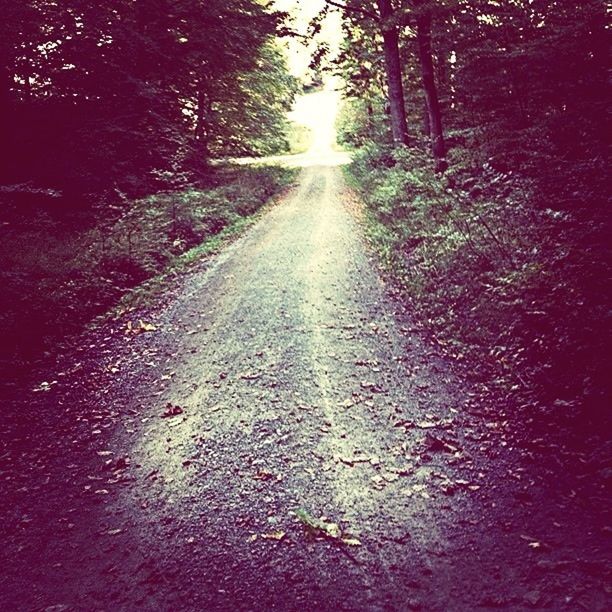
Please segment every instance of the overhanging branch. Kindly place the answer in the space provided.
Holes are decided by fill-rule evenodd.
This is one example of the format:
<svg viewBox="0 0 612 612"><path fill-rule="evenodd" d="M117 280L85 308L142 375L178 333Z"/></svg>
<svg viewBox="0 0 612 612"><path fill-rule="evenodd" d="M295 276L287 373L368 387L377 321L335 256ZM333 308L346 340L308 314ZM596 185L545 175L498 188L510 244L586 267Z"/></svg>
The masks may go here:
<svg viewBox="0 0 612 612"><path fill-rule="evenodd" d="M353 12L361 14L377 21L379 20L379 16L372 12L362 8L349 6L335 1L336 0L325 0L326 4L339 8L348 12Z"/></svg>

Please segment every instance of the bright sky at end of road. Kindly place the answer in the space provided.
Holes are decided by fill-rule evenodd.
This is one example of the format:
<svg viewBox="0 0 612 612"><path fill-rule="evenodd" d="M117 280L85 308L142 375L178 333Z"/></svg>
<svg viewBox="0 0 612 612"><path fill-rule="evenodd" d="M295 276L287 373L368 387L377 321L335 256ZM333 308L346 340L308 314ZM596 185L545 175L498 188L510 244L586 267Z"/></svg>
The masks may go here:
<svg viewBox="0 0 612 612"><path fill-rule="evenodd" d="M324 156L334 156L333 148L335 141L335 118L338 110L340 99L335 79L326 79L326 86L324 91L299 96L290 115L290 119L308 127L312 134L312 143L307 155L310 160ZM321 31L317 37L317 41L309 41L305 44L303 39L298 37L285 40L290 71L299 78L307 76L312 54L319 42L328 44L332 57L337 54L342 37L341 16L337 10L331 10L322 23ZM306 34L310 22L326 5L325 0L275 0L274 5L276 9L288 12L291 16L293 29L301 34Z"/></svg>
<svg viewBox="0 0 612 612"><path fill-rule="evenodd" d="M295 104L294 109L290 115L290 119L307 126L311 131L313 141L307 155L316 157L333 153L333 149L336 139L335 121L340 101L340 94L328 85L324 90L299 96Z"/></svg>
<svg viewBox="0 0 612 612"><path fill-rule="evenodd" d="M326 4L325 0L275 0L273 7L279 10L288 12L293 20L293 29L302 34L306 34L309 23L323 8ZM286 40L289 69L296 77L303 77L307 74L308 68L314 48L314 44L304 44L304 39L295 38ZM330 49L332 57L337 53L342 38L341 21L341 15L337 10L331 10L323 22L321 31L317 38L319 41L327 43Z"/></svg>

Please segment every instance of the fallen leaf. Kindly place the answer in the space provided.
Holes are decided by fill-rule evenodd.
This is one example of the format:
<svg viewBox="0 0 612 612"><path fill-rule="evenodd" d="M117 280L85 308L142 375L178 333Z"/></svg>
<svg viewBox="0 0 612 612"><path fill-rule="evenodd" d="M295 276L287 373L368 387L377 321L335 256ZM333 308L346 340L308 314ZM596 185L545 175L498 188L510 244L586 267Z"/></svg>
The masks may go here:
<svg viewBox="0 0 612 612"><path fill-rule="evenodd" d="M361 463L366 463L372 460L370 457L363 455L356 455L358 456L351 457L341 456L337 456L337 461L338 461L352 467L356 464Z"/></svg>
<svg viewBox="0 0 612 612"><path fill-rule="evenodd" d="M52 386L56 384L57 384L57 380L49 382L45 381L40 383L40 385L31 390L34 392L45 392L50 391Z"/></svg>
<svg viewBox="0 0 612 612"><path fill-rule="evenodd" d="M371 478L371 480L374 485L374 487L380 490L381 489L385 486L385 482L381 475L376 475Z"/></svg>
<svg viewBox="0 0 612 612"><path fill-rule="evenodd" d="M125 331L125 335L137 335L144 332L149 332L156 331L157 327L150 323L144 322L141 318L136 326L131 322L133 321L128 321Z"/></svg>
<svg viewBox="0 0 612 612"><path fill-rule="evenodd" d="M106 532L107 535L117 535L123 532L123 529L119 528L115 529L111 529L107 531Z"/></svg>
<svg viewBox="0 0 612 612"><path fill-rule="evenodd" d="M119 458L118 458L113 467L114 470L121 470L126 468L130 465L130 461L129 457L121 457Z"/></svg>
<svg viewBox="0 0 612 612"><path fill-rule="evenodd" d="M168 403L164 412L161 416L161 418L168 418L182 414L183 414L184 410L179 406Z"/></svg>
<svg viewBox="0 0 612 612"><path fill-rule="evenodd" d="M528 535L520 535L520 538L528 543L527 546L533 550L543 550L548 547L548 546L534 538Z"/></svg>
<svg viewBox="0 0 612 612"><path fill-rule="evenodd" d="M144 332L149 332L158 330L157 329L157 327L153 324L145 322L141 319L140 321L139 319L139 329Z"/></svg>
<svg viewBox="0 0 612 612"><path fill-rule="evenodd" d="M384 393L383 389L378 385L375 383L368 381L362 381L361 383L361 387L370 391L373 393Z"/></svg>
<svg viewBox="0 0 612 612"><path fill-rule="evenodd" d="M296 511L296 515L300 521L304 524L309 532L316 537L325 537L333 539L340 539L342 535L338 524L328 521L326 517L323 516L317 519L304 510L300 509Z"/></svg>
<svg viewBox="0 0 612 612"><path fill-rule="evenodd" d="M241 374L240 377L245 380L255 380L261 377L263 375L259 372L248 372Z"/></svg>
<svg viewBox="0 0 612 612"><path fill-rule="evenodd" d="M362 542L358 539L354 537L342 537L341 540L344 544L351 546L361 546Z"/></svg>
<svg viewBox="0 0 612 612"><path fill-rule="evenodd" d="M270 533L261 534L261 538L265 540L269 540L278 541L282 540L286 535L286 532L281 530L277 530L279 531L270 532Z"/></svg>
<svg viewBox="0 0 612 612"><path fill-rule="evenodd" d="M426 448L431 451L441 451L454 453L460 450L455 446L451 444L440 438L439 438L428 432L425 442L426 444Z"/></svg>
<svg viewBox="0 0 612 612"><path fill-rule="evenodd" d="M438 425L437 424L431 421L421 421L416 423L416 427L423 429L427 429L434 428Z"/></svg>
<svg viewBox="0 0 612 612"><path fill-rule="evenodd" d="M269 480L274 478L274 476L272 473L265 470L259 470L253 477L254 480L259 480L264 481Z"/></svg>

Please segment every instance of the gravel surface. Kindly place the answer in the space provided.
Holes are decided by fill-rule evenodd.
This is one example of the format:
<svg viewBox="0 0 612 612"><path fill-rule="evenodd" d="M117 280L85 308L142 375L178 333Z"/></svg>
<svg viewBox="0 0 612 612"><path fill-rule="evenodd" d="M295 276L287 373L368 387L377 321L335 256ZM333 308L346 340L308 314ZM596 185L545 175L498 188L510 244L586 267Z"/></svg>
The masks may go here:
<svg viewBox="0 0 612 612"><path fill-rule="evenodd" d="M427 344L389 294L360 235L358 203L344 184L339 167L313 165L302 170L298 186L236 242L189 274L148 312L129 315L86 336L80 351L63 359L44 385L12 402L1 454L3 569L1 610L470 610L497 607L509 609L604 610L609 602L604 580L609 577L601 532L610 535L576 485L539 464L536 453L514 446L503 417L484 409L475 390Z"/></svg>

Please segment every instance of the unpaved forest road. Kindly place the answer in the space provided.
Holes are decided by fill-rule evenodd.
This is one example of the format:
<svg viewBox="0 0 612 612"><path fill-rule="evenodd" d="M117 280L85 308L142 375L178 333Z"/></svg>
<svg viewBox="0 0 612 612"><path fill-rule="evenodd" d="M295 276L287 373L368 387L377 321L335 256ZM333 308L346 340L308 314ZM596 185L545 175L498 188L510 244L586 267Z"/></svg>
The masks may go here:
<svg viewBox="0 0 612 612"><path fill-rule="evenodd" d="M606 606L606 556L600 545L603 526L583 521L591 503L572 486L553 480L531 451L525 455L506 441L505 424L481 412L476 397L395 311L345 203L353 201L336 166L313 166L303 170L297 188L272 209L249 232L212 261L190 274L166 301L146 316L158 329L137 335L125 334L125 320L91 336L82 354L70 359L50 391L26 395L18 407L23 413L2 456L3 517L1 610L441 610L508 609L603 610ZM323 515L361 543L361 547L311 535L293 513L301 508L316 519ZM163 419L168 406L182 409Z"/></svg>

